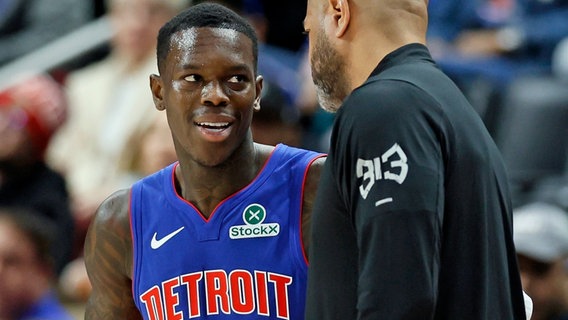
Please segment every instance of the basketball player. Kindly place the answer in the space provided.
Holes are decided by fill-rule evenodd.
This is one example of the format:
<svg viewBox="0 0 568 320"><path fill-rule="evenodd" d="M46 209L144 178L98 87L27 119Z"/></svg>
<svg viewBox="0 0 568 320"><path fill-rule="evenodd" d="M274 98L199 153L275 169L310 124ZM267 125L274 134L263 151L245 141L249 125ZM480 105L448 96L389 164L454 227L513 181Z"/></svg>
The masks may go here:
<svg viewBox="0 0 568 320"><path fill-rule="evenodd" d="M498 151L473 108L456 87L436 66L425 46L427 23L427 0L308 0L305 29L309 36L311 67L321 106L337 113L332 132L330 150L314 206L306 314L306 319L461 319L525 319L523 296L513 241L511 205L504 165Z"/></svg>
<svg viewBox="0 0 568 320"><path fill-rule="evenodd" d="M176 16L161 28L158 38L158 66L160 74L151 76L150 82L156 109L165 110L179 161L136 183L128 190L118 191L102 203L88 233L85 251L87 268L93 289L86 308L86 319L142 319L237 318L298 319L303 318L307 269L306 256L309 217L323 155L282 145L275 147L253 143L250 127L254 111L259 108L263 79L256 73L257 39L251 26L235 13L218 4L206 3L194 6Z"/></svg>

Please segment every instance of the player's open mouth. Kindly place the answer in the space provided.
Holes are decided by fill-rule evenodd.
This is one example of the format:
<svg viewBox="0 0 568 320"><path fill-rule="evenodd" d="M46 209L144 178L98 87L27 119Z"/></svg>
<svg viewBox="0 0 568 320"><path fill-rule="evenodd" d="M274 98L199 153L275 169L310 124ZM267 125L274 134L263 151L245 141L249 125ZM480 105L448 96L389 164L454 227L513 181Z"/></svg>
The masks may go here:
<svg viewBox="0 0 568 320"><path fill-rule="evenodd" d="M229 137L232 131L233 122L227 121L195 121L195 125L198 129L204 139L210 142L219 142L223 141Z"/></svg>
<svg viewBox="0 0 568 320"><path fill-rule="evenodd" d="M222 131L226 129L230 126L230 122L197 122L196 125L204 129L214 131Z"/></svg>

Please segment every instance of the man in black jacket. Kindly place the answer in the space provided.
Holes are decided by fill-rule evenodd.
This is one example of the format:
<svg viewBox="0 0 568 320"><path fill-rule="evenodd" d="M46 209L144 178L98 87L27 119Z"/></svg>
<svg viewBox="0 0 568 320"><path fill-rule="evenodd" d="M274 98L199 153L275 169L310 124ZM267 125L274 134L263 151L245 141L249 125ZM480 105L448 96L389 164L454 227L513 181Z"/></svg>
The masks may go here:
<svg viewBox="0 0 568 320"><path fill-rule="evenodd" d="M505 171L499 152L477 114L452 81L437 68L426 46L427 0L309 0L304 27L309 36L312 73L322 108L337 112L332 132L329 156L322 174L313 214L306 319L446 319L450 320L525 319L523 295L513 240L511 204Z"/></svg>

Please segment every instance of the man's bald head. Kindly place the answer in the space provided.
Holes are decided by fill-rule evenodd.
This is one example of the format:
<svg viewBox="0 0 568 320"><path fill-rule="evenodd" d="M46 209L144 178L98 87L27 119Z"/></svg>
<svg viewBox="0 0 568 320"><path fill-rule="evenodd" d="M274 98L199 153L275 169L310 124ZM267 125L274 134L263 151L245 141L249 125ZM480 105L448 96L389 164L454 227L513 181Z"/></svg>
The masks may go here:
<svg viewBox="0 0 568 320"><path fill-rule="evenodd" d="M395 42L405 42L409 41L414 42L424 42L425 39L428 21L427 8L428 0L348 0L352 9L352 23L357 27L371 29L382 34L388 39Z"/></svg>
<svg viewBox="0 0 568 320"><path fill-rule="evenodd" d="M387 54L405 45L412 43L426 44L426 34L428 22L428 14L427 10L428 0L308 0L308 6L304 26L309 35L311 63L319 61L329 63L325 58L334 57L334 61L345 66L345 72L341 75L347 83L348 90L338 90L347 93L364 82L377 64L368 61L378 62L382 60ZM319 48L326 52L313 52ZM338 95L338 99L344 98L344 94ZM315 71L325 72L324 68Z"/></svg>

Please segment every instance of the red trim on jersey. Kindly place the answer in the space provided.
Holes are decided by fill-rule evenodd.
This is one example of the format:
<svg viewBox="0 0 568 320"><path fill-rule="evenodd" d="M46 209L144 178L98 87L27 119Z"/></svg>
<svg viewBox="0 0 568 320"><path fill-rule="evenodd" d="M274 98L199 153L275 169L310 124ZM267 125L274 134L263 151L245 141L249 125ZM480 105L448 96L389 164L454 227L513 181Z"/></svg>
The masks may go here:
<svg viewBox="0 0 568 320"><path fill-rule="evenodd" d="M206 222L210 221L216 212L219 207L228 200L230 199L240 192L248 187L256 181L267 165L272 157L277 147L275 147L271 152L267 159L264 163L262 167L257 173L255 177L245 186L227 197L218 203L211 213L210 218L205 218L201 211L194 205L190 202L185 199L180 195L178 193L175 184L176 179L175 174L176 170L179 165L179 162L176 163L172 171L172 180L171 178L172 187L176 196L181 200L192 207L198 212L200 217Z"/></svg>

